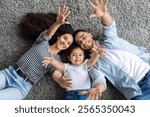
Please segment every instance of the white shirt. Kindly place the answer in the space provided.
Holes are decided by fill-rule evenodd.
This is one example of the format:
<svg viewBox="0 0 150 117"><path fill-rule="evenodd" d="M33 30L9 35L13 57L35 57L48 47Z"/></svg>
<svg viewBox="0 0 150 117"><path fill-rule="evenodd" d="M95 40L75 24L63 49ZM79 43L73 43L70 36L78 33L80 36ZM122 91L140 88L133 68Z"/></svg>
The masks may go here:
<svg viewBox="0 0 150 117"><path fill-rule="evenodd" d="M69 64L65 64L65 70L64 70L67 74L67 76L65 77L72 79L72 87L68 90L77 90L86 89L90 89L90 78L88 74L87 61L86 59L82 64L78 66Z"/></svg>
<svg viewBox="0 0 150 117"><path fill-rule="evenodd" d="M150 69L150 67L147 63L143 62L143 60L136 55L126 51L118 50L108 50L110 51L106 51L106 55L109 60L111 61L123 71L131 77L134 78L135 81L138 82L141 80Z"/></svg>

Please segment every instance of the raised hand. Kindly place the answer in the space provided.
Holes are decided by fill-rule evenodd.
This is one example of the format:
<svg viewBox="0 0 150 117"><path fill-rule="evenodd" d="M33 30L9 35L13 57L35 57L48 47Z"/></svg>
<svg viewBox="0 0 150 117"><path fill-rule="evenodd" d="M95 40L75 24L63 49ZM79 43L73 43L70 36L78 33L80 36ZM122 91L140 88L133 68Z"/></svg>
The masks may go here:
<svg viewBox="0 0 150 117"><path fill-rule="evenodd" d="M92 48L92 51L100 55L100 56L105 54L105 52L102 47L98 46L95 50L95 48Z"/></svg>
<svg viewBox="0 0 150 117"><path fill-rule="evenodd" d="M65 19L69 16L70 12L69 7L67 6L63 6L61 9L60 6L57 14L57 18L56 22L60 24L60 25L65 24L69 24L69 22Z"/></svg>
<svg viewBox="0 0 150 117"><path fill-rule="evenodd" d="M104 0L95 0L95 4L93 3L89 0L87 0L89 4L91 7L92 8L94 9L94 14L93 12L90 16L90 18L95 17L101 18L103 15L107 13L107 8L108 0L106 0L104 3Z"/></svg>

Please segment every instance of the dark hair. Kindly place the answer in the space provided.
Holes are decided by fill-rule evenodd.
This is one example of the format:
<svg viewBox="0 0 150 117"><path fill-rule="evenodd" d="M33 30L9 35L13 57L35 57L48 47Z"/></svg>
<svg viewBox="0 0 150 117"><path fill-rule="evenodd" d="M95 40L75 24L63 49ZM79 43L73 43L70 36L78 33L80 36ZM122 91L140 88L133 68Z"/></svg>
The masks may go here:
<svg viewBox="0 0 150 117"><path fill-rule="evenodd" d="M85 30L77 30L75 32L74 30L73 36L75 40L75 36L80 32L89 32Z"/></svg>
<svg viewBox="0 0 150 117"><path fill-rule="evenodd" d="M89 32L85 30L80 29L75 31L74 31L73 36L74 40L76 36L79 32L88 32L89 34ZM98 37L93 37L94 40L97 40Z"/></svg>
<svg viewBox="0 0 150 117"><path fill-rule="evenodd" d="M28 13L24 15L20 21L19 25L18 23L19 31L19 35L24 38L27 39L29 39L35 41L40 34L41 33L45 30L49 30L47 29L56 21L57 15L58 14L52 13ZM65 24L61 26L60 26L49 42L50 45L54 44L57 40L57 37L67 33L72 34L73 34L74 30L70 24Z"/></svg>
<svg viewBox="0 0 150 117"><path fill-rule="evenodd" d="M65 58L62 59L62 61L66 63L70 63L70 59L69 61L68 56L70 56L70 55L74 49L79 48L83 51L84 55L84 60L87 59L91 58L90 57L90 52L81 48L78 44L74 43L67 49L67 50L65 54Z"/></svg>
<svg viewBox="0 0 150 117"><path fill-rule="evenodd" d="M46 30L56 21L57 15L58 14L52 13L28 13L24 15L20 21L20 23L18 25L19 31L19 35L23 38L35 41L40 34L45 30ZM62 35L67 33L73 35L74 30L70 24L63 24L65 25L61 25L50 40L49 43L51 45L52 45L57 41L57 37L61 36ZM66 57L65 56L66 50L62 50L64 51L60 51L59 54L60 55L62 59Z"/></svg>

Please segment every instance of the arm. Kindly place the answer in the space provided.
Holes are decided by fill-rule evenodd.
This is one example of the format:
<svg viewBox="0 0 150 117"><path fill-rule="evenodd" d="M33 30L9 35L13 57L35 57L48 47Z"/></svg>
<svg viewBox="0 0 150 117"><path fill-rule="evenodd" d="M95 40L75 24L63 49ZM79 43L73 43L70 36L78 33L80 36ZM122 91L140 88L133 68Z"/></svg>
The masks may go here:
<svg viewBox="0 0 150 117"><path fill-rule="evenodd" d="M57 68L62 70L63 72L65 69L65 65L62 63L58 61L53 58L49 57L44 57L44 60L42 62L43 65L41 65L47 67L49 63L50 63L56 67Z"/></svg>
<svg viewBox="0 0 150 117"><path fill-rule="evenodd" d="M59 8L56 21L48 30L49 31L45 32L44 36L46 40L50 39L61 25L64 24L68 24L70 23L66 21L66 19L70 13L70 11L68 7L66 6L65 6L62 8L59 7Z"/></svg>
<svg viewBox="0 0 150 117"><path fill-rule="evenodd" d="M95 0L95 4L93 3L89 0L88 1L88 2L92 9L93 8L94 9L94 13L90 15L90 18L94 17L98 17L103 25L104 25L108 26L112 24L112 18L108 12L107 10L108 0L107 0L104 2L103 0L97 1L99 0Z"/></svg>
<svg viewBox="0 0 150 117"><path fill-rule="evenodd" d="M91 57L87 62L87 68L91 68L97 61L100 55L98 53L94 52Z"/></svg>

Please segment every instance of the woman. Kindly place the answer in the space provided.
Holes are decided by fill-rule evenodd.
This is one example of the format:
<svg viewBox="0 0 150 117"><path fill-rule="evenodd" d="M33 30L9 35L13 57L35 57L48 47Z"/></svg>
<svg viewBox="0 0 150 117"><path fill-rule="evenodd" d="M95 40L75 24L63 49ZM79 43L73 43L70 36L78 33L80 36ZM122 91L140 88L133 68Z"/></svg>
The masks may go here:
<svg viewBox="0 0 150 117"><path fill-rule="evenodd" d="M40 34L33 45L17 62L14 66L9 66L9 67L5 69L0 71L0 99L24 99L34 84L35 85L44 75L44 74L53 69L53 66L49 65L47 69L45 69L42 65L42 60L44 60L44 57L53 57L58 60L60 61L61 60L59 54L62 50L66 50L73 42L73 38L71 34L72 34L73 30L71 27L68 31L63 30L62 31L60 25L61 27L64 23L64 29L66 24L67 25L69 26L69 22L65 20L70 13L68 7L64 6L63 8L59 8L56 20L51 27ZM39 31L40 33L41 29L40 22L34 22L40 24L39 25L39 29L33 25L32 24L33 22L28 22L29 25L26 27L23 26L27 20L28 19L23 19L20 25L21 32L22 31L27 29L24 28L30 27L30 30L33 30L34 32ZM52 20L52 22L49 22L50 21L51 19L47 18L44 22L47 20L47 24L48 22L50 26L53 21L54 21L55 17L54 13L51 16ZM53 41L54 37L56 41L57 42L51 41L51 45L49 45L49 40L52 39ZM34 34L36 35L32 34L34 39L36 37L38 33ZM55 31L57 35L54 35ZM45 28L44 25L43 28Z"/></svg>

